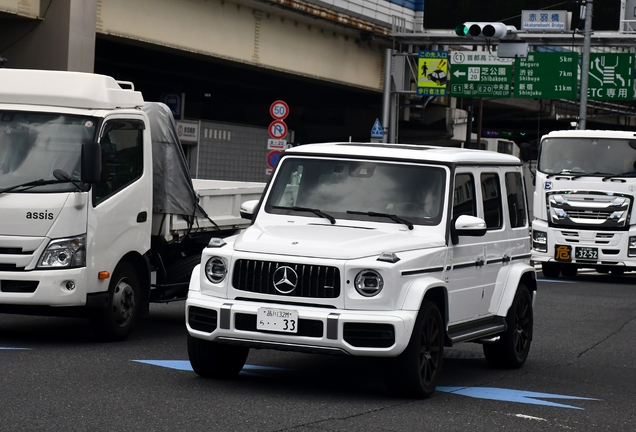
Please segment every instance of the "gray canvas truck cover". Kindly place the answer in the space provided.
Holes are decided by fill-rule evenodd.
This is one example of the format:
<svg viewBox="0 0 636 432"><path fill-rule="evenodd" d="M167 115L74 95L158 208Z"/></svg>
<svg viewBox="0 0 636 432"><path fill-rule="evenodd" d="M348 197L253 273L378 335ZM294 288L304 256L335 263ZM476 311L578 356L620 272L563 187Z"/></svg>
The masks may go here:
<svg viewBox="0 0 636 432"><path fill-rule="evenodd" d="M142 108L149 118L152 141L153 157L153 212L157 213L182 215L191 221L196 216L205 216L205 212L198 206L198 198L193 186L183 150L178 137L176 123L170 109L165 104L156 102L146 102Z"/></svg>

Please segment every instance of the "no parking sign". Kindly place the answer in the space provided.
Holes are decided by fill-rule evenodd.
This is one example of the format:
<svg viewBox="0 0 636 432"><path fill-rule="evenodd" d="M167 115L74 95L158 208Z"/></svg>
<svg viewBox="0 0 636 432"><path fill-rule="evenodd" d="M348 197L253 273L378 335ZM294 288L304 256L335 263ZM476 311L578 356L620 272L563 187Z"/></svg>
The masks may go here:
<svg viewBox="0 0 636 432"><path fill-rule="evenodd" d="M270 168L274 168L278 162L280 158L281 154L281 152L277 150L268 153L267 158L267 163Z"/></svg>

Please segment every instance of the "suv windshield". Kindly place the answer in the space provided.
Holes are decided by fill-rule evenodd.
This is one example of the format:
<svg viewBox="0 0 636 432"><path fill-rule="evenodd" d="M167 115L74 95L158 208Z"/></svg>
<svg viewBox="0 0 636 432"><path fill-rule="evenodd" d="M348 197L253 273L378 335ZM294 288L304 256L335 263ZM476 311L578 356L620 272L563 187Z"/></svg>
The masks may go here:
<svg viewBox="0 0 636 432"><path fill-rule="evenodd" d="M602 176L636 175L636 141L623 139L591 138L549 138L542 141L538 161L538 170L547 174L572 174L578 176L588 174Z"/></svg>
<svg viewBox="0 0 636 432"><path fill-rule="evenodd" d="M40 179L54 179L53 170L60 169L65 171L75 180L80 180L80 156L82 143L95 140L97 121L91 117L50 113L15 111L0 111L0 190ZM28 193L49 192L62 192L76 190L76 186L71 183L58 183L38 186L24 190L17 189L17 191Z"/></svg>
<svg viewBox="0 0 636 432"><path fill-rule="evenodd" d="M319 212L336 219L363 220L370 220L392 224L401 223L420 225L438 225L442 218L446 184L446 169L438 166L408 164L404 163L385 163L357 160L345 160L315 159L296 157L285 157L273 185L265 208L268 213L287 214L316 218L321 217ZM391 214L404 220L389 217Z"/></svg>

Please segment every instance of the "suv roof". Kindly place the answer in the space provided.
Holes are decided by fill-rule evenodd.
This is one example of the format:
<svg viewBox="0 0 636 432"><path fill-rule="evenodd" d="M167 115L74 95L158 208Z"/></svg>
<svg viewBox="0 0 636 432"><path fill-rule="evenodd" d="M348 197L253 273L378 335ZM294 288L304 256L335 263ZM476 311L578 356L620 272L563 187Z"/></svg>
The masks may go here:
<svg viewBox="0 0 636 432"><path fill-rule="evenodd" d="M490 151L465 149L452 147L441 147L420 145L402 144L370 143L333 142L334 143L311 144L303 145L286 150L285 153L366 157L375 157L390 160L400 159L411 161L424 161L463 164L486 164L519 165L523 163L515 156Z"/></svg>
<svg viewBox="0 0 636 432"><path fill-rule="evenodd" d="M636 139L636 132L630 131L602 130L561 130L559 131L552 131L542 137L542 139L549 138L603 138Z"/></svg>

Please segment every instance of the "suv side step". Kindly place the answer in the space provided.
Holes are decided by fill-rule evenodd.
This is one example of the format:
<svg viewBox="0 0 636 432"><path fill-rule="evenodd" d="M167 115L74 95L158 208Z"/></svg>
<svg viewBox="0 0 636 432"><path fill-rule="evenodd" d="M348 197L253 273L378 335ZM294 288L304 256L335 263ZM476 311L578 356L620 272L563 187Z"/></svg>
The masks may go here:
<svg viewBox="0 0 636 432"><path fill-rule="evenodd" d="M448 336L453 345L460 342L478 339L500 333L506 330L506 326L505 317L495 316L495 317L478 320L473 322L460 324L449 327Z"/></svg>

